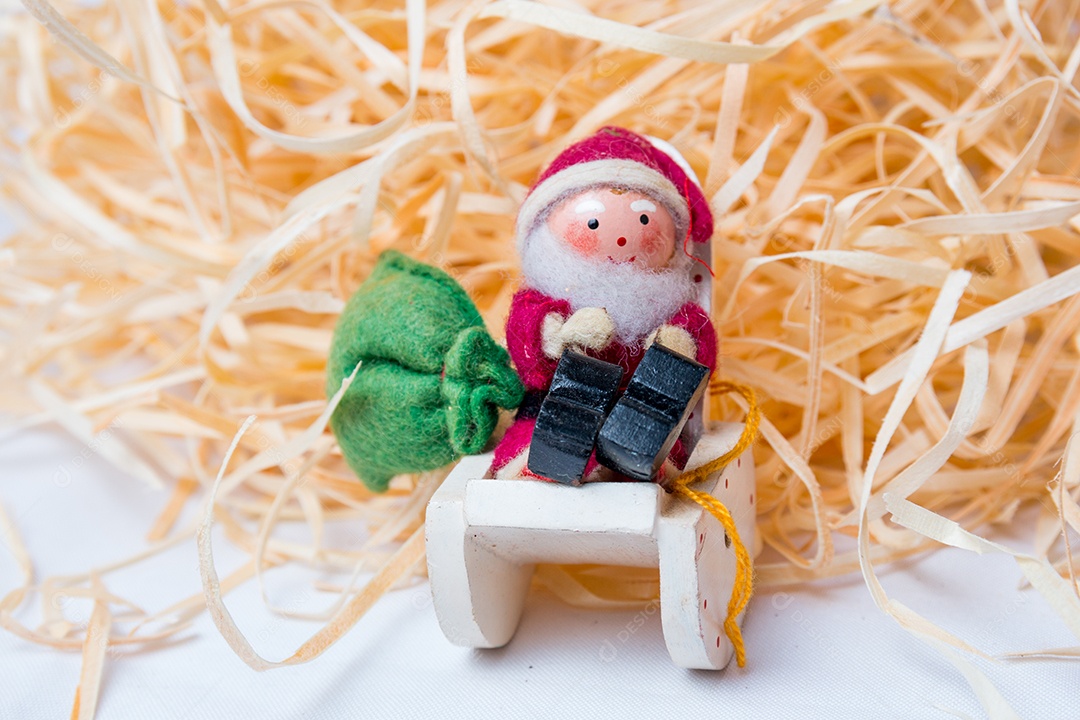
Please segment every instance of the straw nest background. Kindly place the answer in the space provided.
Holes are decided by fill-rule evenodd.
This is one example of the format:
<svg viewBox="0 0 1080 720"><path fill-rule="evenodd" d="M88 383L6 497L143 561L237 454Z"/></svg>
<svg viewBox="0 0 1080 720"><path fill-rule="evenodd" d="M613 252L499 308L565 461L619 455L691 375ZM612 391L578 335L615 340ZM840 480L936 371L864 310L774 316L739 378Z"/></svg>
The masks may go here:
<svg viewBox="0 0 1080 720"><path fill-rule="evenodd" d="M287 662L306 661L341 634L396 579L422 566L422 507L443 474L398 479L387 496L373 497L349 474L325 426L324 361L335 317L383 248L396 247L451 271L473 295L497 337L517 279L511 237L515 206L542 165L570 141L612 123L671 140L695 166L714 208L715 322L722 338L722 377L752 384L766 400L763 439L757 446L759 530L767 551L757 569L759 585L797 584L860 571L881 608L931 643L981 653L885 595L874 574L881 564L943 545L1014 554L1028 581L1080 636L1080 598L1067 529L1080 530L1080 362L1080 143L1080 2L1006 0L581 2L281 0L82 4L28 0L0 16L0 103L4 207L19 227L0 247L3 407L15 429L57 423L136 482L170 489L143 553L78 577L38 578L9 517L0 521L26 581L0 604L2 625L32 640L85 652L78 713L92 714L106 645L143 642L181 632L207 604L228 642L254 667L269 667L234 628L220 595L270 565L303 562L376 579L357 593L347 585L325 616L338 618ZM172 607L133 612L108 592L109 573L196 537L200 543L203 588ZM544 580L566 599L603 605L640 601L656 591L649 574L550 568ZM219 582L210 555L208 527L214 519L253 561ZM345 519L368 528L364 542L336 549L322 542L324 523ZM1025 523L1030 555L982 540L998 523ZM65 619L58 592L94 601L87 623ZM307 524L311 542L285 541L274 532L277 523ZM740 409L714 402L714 417L738 418ZM24 618L35 597L43 603L40 625ZM984 703L995 704L994 690L972 680Z"/></svg>

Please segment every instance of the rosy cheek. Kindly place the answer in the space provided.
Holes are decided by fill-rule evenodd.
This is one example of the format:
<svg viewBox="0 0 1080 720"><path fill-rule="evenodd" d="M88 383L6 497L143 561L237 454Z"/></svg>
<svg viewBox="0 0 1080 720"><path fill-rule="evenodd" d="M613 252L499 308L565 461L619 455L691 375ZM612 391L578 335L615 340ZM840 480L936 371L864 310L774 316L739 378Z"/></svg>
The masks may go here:
<svg viewBox="0 0 1080 720"><path fill-rule="evenodd" d="M647 231L642 235L641 242L641 249L644 254L650 257L662 251L664 243L664 239L659 232L651 232Z"/></svg>
<svg viewBox="0 0 1080 720"><path fill-rule="evenodd" d="M591 255L596 253L599 243L599 238L596 232L588 228L583 224L578 225L571 225L566 232L565 237L566 241L579 252L586 256Z"/></svg>

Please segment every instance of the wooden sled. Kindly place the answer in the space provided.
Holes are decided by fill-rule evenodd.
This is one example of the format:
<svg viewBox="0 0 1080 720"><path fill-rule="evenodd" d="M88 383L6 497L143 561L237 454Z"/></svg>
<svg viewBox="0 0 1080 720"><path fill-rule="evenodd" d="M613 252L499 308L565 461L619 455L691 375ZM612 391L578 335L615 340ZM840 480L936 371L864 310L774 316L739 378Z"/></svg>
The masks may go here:
<svg viewBox="0 0 1080 720"><path fill-rule="evenodd" d="M490 649L508 644L519 623L536 562L567 564L591 563L659 568L662 628L668 651L677 666L720 670L729 663L734 651L722 628L735 577L735 553L719 522L693 501L669 494L656 484L628 482L593 483L575 487L532 480L496 480L487 475L492 459L490 454L465 457L433 496L427 510L426 539L428 567L435 612L444 634L454 645ZM716 496L730 510L743 542L751 549L755 535L753 454L749 451L695 487ZM735 446L744 425L718 422L702 435L690 459L688 470L702 465Z"/></svg>

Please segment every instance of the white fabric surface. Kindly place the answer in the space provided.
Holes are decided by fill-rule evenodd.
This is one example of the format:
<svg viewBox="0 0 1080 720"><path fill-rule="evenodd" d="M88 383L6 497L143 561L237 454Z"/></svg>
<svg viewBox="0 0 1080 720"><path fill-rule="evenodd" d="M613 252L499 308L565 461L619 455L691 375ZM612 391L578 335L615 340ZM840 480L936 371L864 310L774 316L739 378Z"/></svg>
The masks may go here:
<svg viewBox="0 0 1080 720"><path fill-rule="evenodd" d="M924 718L985 716L963 678L939 655L878 611L857 576L781 592L758 592L744 626L750 665L717 673L681 670L669 662L657 613L587 611L567 607L548 595L534 593L516 638L504 650L473 651L450 646L438 629L425 584L397 591L382 600L342 641L313 663L259 674L249 669L227 647L205 612L179 642L151 650L114 652L109 655L97 717L104 720L227 718L505 718L557 716L579 718ZM77 573L142 549L149 523L168 496L110 468L90 451L56 432L34 431L6 437L0 444L0 498L25 539L40 578L57 573ZM947 550L881 570L889 594L990 653L1076 645L1077 641L1033 590L1017 590L1020 574L1012 560ZM0 719L68 717L78 676L79 656L34 645L0 630ZM977 662L1022 717L1040 720L1080 718L1080 664L1054 660ZM151 564L109 579L110 587L153 612L199 590L194 539ZM252 582L227 596L227 603L259 652L276 660L287 655L318 625L282 619L265 611ZM270 574L272 600L291 609L318 609L331 597L312 589L312 571L298 570ZM244 558L219 535L214 550L223 576ZM0 591L5 593L19 581L11 554L0 550ZM338 528L334 546L360 540L345 529ZM70 616L87 618L89 607L71 606ZM1020 547L1024 540L1004 533L998 538ZM36 623L36 607L24 619Z"/></svg>

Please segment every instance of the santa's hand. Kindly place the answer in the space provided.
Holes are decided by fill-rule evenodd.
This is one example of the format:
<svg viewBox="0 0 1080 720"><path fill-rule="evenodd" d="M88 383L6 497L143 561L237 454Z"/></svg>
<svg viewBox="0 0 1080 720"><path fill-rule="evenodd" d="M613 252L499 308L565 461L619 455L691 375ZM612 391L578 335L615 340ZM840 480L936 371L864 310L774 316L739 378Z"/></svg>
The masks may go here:
<svg viewBox="0 0 1080 720"><path fill-rule="evenodd" d="M551 358L559 358L565 349L572 348L580 351L585 349L600 350L606 347L613 339L615 330L613 320L604 308L587 307L579 310L566 319L556 313L550 313L544 318L541 331L542 335L542 347L544 354Z"/></svg>
<svg viewBox="0 0 1080 720"><path fill-rule="evenodd" d="M584 307L573 313L562 326L560 333L565 346L586 349L601 350L611 343L615 333L615 328L613 320L604 308L590 307Z"/></svg>
<svg viewBox="0 0 1080 720"><path fill-rule="evenodd" d="M666 324L661 326L647 337L645 343L645 348L651 346L654 342L666 348L682 355L690 359L696 360L697 352L697 345L694 339L687 330L681 327Z"/></svg>
<svg viewBox="0 0 1080 720"><path fill-rule="evenodd" d="M543 353L548 357L553 359L557 359L561 356L564 346L564 342L562 338L561 332L565 322L563 316L557 313L548 313L543 320L541 328L541 340Z"/></svg>

